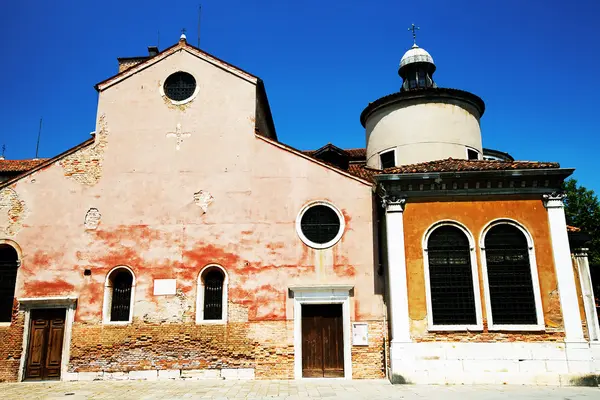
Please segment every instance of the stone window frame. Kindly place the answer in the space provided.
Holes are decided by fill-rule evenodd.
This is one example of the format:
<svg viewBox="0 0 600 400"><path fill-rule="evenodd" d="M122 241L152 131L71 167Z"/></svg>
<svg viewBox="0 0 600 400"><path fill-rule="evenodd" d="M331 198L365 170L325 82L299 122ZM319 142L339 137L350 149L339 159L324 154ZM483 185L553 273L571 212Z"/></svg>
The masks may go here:
<svg viewBox="0 0 600 400"><path fill-rule="evenodd" d="M196 324L227 324L228 318L228 285L229 277L225 268L218 264L213 263L207 265L199 272L197 280L196 312ZM213 269L218 269L224 274L222 294L222 319L208 320L204 319L204 288L203 275Z"/></svg>
<svg viewBox="0 0 600 400"><path fill-rule="evenodd" d="M301 241L308 246L315 249L324 249L329 248L337 244L343 235L345 230L345 219L342 213L335 205L328 201L324 200L317 200L309 202L303 206L297 216L295 224L297 234ZM334 238L328 242L322 244L313 242L304 235L301 225L302 218L308 209L314 206L318 206L319 205L326 206L333 210L337 215L340 222L340 227L338 232Z"/></svg>
<svg viewBox="0 0 600 400"><path fill-rule="evenodd" d="M398 164L396 147L392 147L381 151L378 153L378 156L379 166L382 171L384 169L381 160L381 156L388 153L392 152L394 156L394 166L395 168Z"/></svg>
<svg viewBox="0 0 600 400"><path fill-rule="evenodd" d="M545 331L545 326L538 272L533 239L528 230L521 224L515 220L507 218L499 218L491 221L481 230L479 246L482 270L486 313L488 330L493 331ZM494 324L492 311L487 269L487 260L485 250L485 238L488 232L494 227L501 224L506 224L514 226L522 232L526 239L528 246L529 260L537 319L538 324Z"/></svg>
<svg viewBox="0 0 600 400"><path fill-rule="evenodd" d="M426 294L427 320L429 331L483 331L483 320L478 267L474 237L468 228L458 221L446 219L436 222L426 229L422 241L424 275ZM438 228L443 226L452 226L457 228L465 234L469 243L469 250L472 276L476 317L476 324L471 324L439 325L434 324L433 320L430 279L429 270L428 241L431 234Z"/></svg>
<svg viewBox="0 0 600 400"><path fill-rule="evenodd" d="M480 151L473 147L467 146L465 146L465 151L466 159L469 160L481 160L483 159L482 154ZM476 153L477 155L477 159L473 159L469 158L469 151L472 151Z"/></svg>
<svg viewBox="0 0 600 400"><path fill-rule="evenodd" d="M197 77L190 71L186 69L177 69L177 70L170 72L164 80L160 83L159 87L159 91L162 98L168 100L171 104L176 105L183 105L188 103L194 100L198 96L200 86ZM185 100L177 101L170 99L166 94L164 89L164 85L167 79L172 75L179 72L190 74L194 78L196 82L196 86L194 91L192 95Z"/></svg>
<svg viewBox="0 0 600 400"><path fill-rule="evenodd" d="M15 283L15 290L14 297L17 297L17 285L19 277L18 276L18 271L21 267L23 258L22 254L22 250L18 243L12 240L8 239L0 239L0 245L7 245L12 247L16 251L17 255L18 270L17 269L17 279ZM10 322L4 321L6 322L0 322L0 327L6 327L11 326L13 321L12 316Z"/></svg>
<svg viewBox="0 0 600 400"><path fill-rule="evenodd" d="M118 265L110 270L107 274L105 280L103 301L102 320L104 325L127 325L131 324L133 319L135 298L136 281L136 277L131 267L124 265ZM112 274L119 269L126 269L132 276L131 294L129 310L129 317L127 321L112 321L111 318L112 294L112 287L109 279Z"/></svg>

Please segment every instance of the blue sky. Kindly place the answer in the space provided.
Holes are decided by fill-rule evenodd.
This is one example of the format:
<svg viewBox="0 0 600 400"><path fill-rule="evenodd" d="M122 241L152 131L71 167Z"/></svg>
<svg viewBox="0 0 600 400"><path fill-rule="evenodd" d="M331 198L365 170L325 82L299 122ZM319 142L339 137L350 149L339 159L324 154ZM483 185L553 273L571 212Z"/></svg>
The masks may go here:
<svg viewBox="0 0 600 400"><path fill-rule="evenodd" d="M299 2L275 0L206 0L202 2L201 48L264 79L280 141L302 149L317 148L330 141L341 147L364 147L365 135L358 116L369 102L399 89L398 61L413 42L407 29L412 22L421 27L417 43L431 53L437 65L435 79L439 86L463 89L481 96L488 106L481 122L484 146L509 152L517 159L561 162L561 166L577 168L575 176L581 184L600 193L600 181L596 174L599 143L600 43L600 1L593 0L413 1L344 1L306 0ZM196 44L198 1L33 1L3 1L0 7L0 45L2 51L0 97L0 146L5 143L7 158L33 158L40 116L44 121L39 156L51 157L87 139L94 128L98 96L93 85L116 73L116 57L145 55L147 45L156 45L159 31L161 50L177 42L182 27L187 28L189 43Z"/></svg>

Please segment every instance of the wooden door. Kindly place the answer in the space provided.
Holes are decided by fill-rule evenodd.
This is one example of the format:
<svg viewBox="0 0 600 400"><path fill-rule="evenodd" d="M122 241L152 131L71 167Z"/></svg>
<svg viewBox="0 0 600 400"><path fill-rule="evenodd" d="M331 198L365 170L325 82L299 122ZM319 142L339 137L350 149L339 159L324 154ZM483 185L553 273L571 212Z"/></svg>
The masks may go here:
<svg viewBox="0 0 600 400"><path fill-rule="evenodd" d="M61 363L66 309L40 309L31 311L31 320L26 368L25 379L30 380L39 380L60 379Z"/></svg>
<svg viewBox="0 0 600 400"><path fill-rule="evenodd" d="M344 377L344 356L342 310L341 304L332 304L330 305L302 305L302 357L303 377Z"/></svg>

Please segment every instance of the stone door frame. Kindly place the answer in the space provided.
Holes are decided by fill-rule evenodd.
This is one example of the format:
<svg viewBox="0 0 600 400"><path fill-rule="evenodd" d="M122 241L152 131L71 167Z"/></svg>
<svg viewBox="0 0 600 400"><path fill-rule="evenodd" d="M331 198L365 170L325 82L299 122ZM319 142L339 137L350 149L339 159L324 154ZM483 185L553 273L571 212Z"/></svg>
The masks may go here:
<svg viewBox="0 0 600 400"><path fill-rule="evenodd" d="M290 287L294 300L294 379L352 379L351 338L350 303L350 292L354 286L346 285L329 285L327 286L306 286ZM344 360L344 378L303 378L302 373L302 304L320 305L318 304L342 304L342 310L343 336Z"/></svg>
<svg viewBox="0 0 600 400"><path fill-rule="evenodd" d="M25 312L23 340L18 376L18 382L24 381L30 335L31 317L31 310L36 309L61 308L66 308L61 364L60 380L63 381L67 380L68 370L68 364L70 357L70 348L73 324L77 301L77 297L41 297L37 298L22 298L18 299L20 307Z"/></svg>

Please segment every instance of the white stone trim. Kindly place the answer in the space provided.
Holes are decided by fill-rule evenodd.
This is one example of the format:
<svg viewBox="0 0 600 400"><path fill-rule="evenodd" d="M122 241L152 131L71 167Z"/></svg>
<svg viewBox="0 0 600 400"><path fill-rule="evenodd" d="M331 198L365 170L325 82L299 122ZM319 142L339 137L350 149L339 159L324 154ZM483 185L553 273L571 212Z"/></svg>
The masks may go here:
<svg viewBox="0 0 600 400"><path fill-rule="evenodd" d="M422 240L423 258L427 309L428 329L431 331L462 331L469 330L478 331L483 330L482 308L479 281L478 267L475 249L475 242L471 233L464 225L459 222L452 220L441 220L433 224L426 230ZM476 324L467 325L463 324L451 325L436 325L433 321L429 268L428 249L428 241L431 233L441 226L452 226L461 230L468 238L470 259L472 271L472 279L473 285L476 316Z"/></svg>
<svg viewBox="0 0 600 400"><path fill-rule="evenodd" d="M473 147L467 146L465 146L465 151L466 159L469 160L469 150L471 150L476 152L478 156L477 160L482 160L483 158L483 156L481 152L477 149Z"/></svg>
<svg viewBox="0 0 600 400"><path fill-rule="evenodd" d="M381 156L386 153L393 152L394 154L394 167L398 165L397 154L396 147L392 147L381 151L377 154L378 158L379 164L380 169L384 169L383 168L381 161Z"/></svg>
<svg viewBox="0 0 600 400"><path fill-rule="evenodd" d="M302 304L342 304L344 360L344 379L352 379L351 338L350 305L350 292L353 287L348 285L342 286L338 285L324 286L319 285L311 287L290 287L289 289L293 291L294 303L294 373L295 379L303 379L302 374Z"/></svg>
<svg viewBox="0 0 600 400"><path fill-rule="evenodd" d="M323 249L331 247L339 241L344 233L345 227L345 218L339 209L330 202L323 200L318 200L316 201L312 201L304 205L297 216L295 225L297 234L304 244L315 249ZM340 228L336 236L328 242L321 244L313 242L306 237L302 231L301 226L301 220L305 212L312 207L317 205L321 205L329 207L335 212L339 219L340 223Z"/></svg>
<svg viewBox="0 0 600 400"><path fill-rule="evenodd" d="M590 341L598 343L600 340L600 327L595 303L595 299L589 266L588 253L588 248L580 248L575 250L574 256L578 269L586 318L589 337Z"/></svg>
<svg viewBox="0 0 600 400"><path fill-rule="evenodd" d="M160 83L159 88L160 96L167 100L174 105L183 105L188 103L194 100L198 94L200 86L198 81L195 75L191 71L183 69L179 69L170 73L169 73L165 80ZM190 74L194 79L196 83L195 89L192 95L188 98L180 101L176 101L169 98L166 94L164 90L164 85L167 79L172 75L179 72Z"/></svg>
<svg viewBox="0 0 600 400"><path fill-rule="evenodd" d="M543 310L537 265L533 238L527 229L518 222L514 220L506 218L499 218L491 221L484 227L480 236L480 253L484 286L484 293L486 305L486 310L488 326L488 330L523 331L541 331L545 330ZM492 311L487 268L487 261L485 249L485 238L490 229L500 224L507 224L516 227L525 236L527 243L529 260L536 313L537 324L522 325L514 324L494 324Z"/></svg>
<svg viewBox="0 0 600 400"><path fill-rule="evenodd" d="M564 194L543 195L544 205L547 209L550 234L551 238L553 257L557 280L560 301L565 333L565 342L584 342L583 330L580 318L580 313L569 243L563 202Z"/></svg>
<svg viewBox="0 0 600 400"><path fill-rule="evenodd" d="M121 265L115 267L108 272L105 279L103 302L103 324L108 325L127 325L132 323L135 299L136 277L132 269L129 266ZM111 321L112 291L112 286L110 286L110 276L119 269L126 269L132 276L131 294L129 312L129 319L126 321Z"/></svg>
<svg viewBox="0 0 600 400"><path fill-rule="evenodd" d="M74 318L78 297L40 297L38 298L22 298L18 299L19 303L25 314L23 339L22 342L22 349L18 374L18 382L23 381L25 376L26 361L28 353L28 349L31 320L31 309L66 308L65 319L65 328L63 338L63 344L61 356L61 380L68 380L68 365L70 358L70 348Z"/></svg>
<svg viewBox="0 0 600 400"><path fill-rule="evenodd" d="M215 264L209 264L202 269L198 275L197 282L196 316L196 324L226 324L228 316L228 275L225 269L221 265ZM217 320L204 320L204 284L202 275L210 269L218 269L222 272L224 276L222 294L222 318Z"/></svg>
<svg viewBox="0 0 600 400"><path fill-rule="evenodd" d="M407 274L403 222L403 214L405 203L405 199L400 199L395 201L388 200L384 201L385 210L385 218L387 254L387 275L389 307L391 330L391 342L411 342L410 329L410 323L408 301Z"/></svg>

